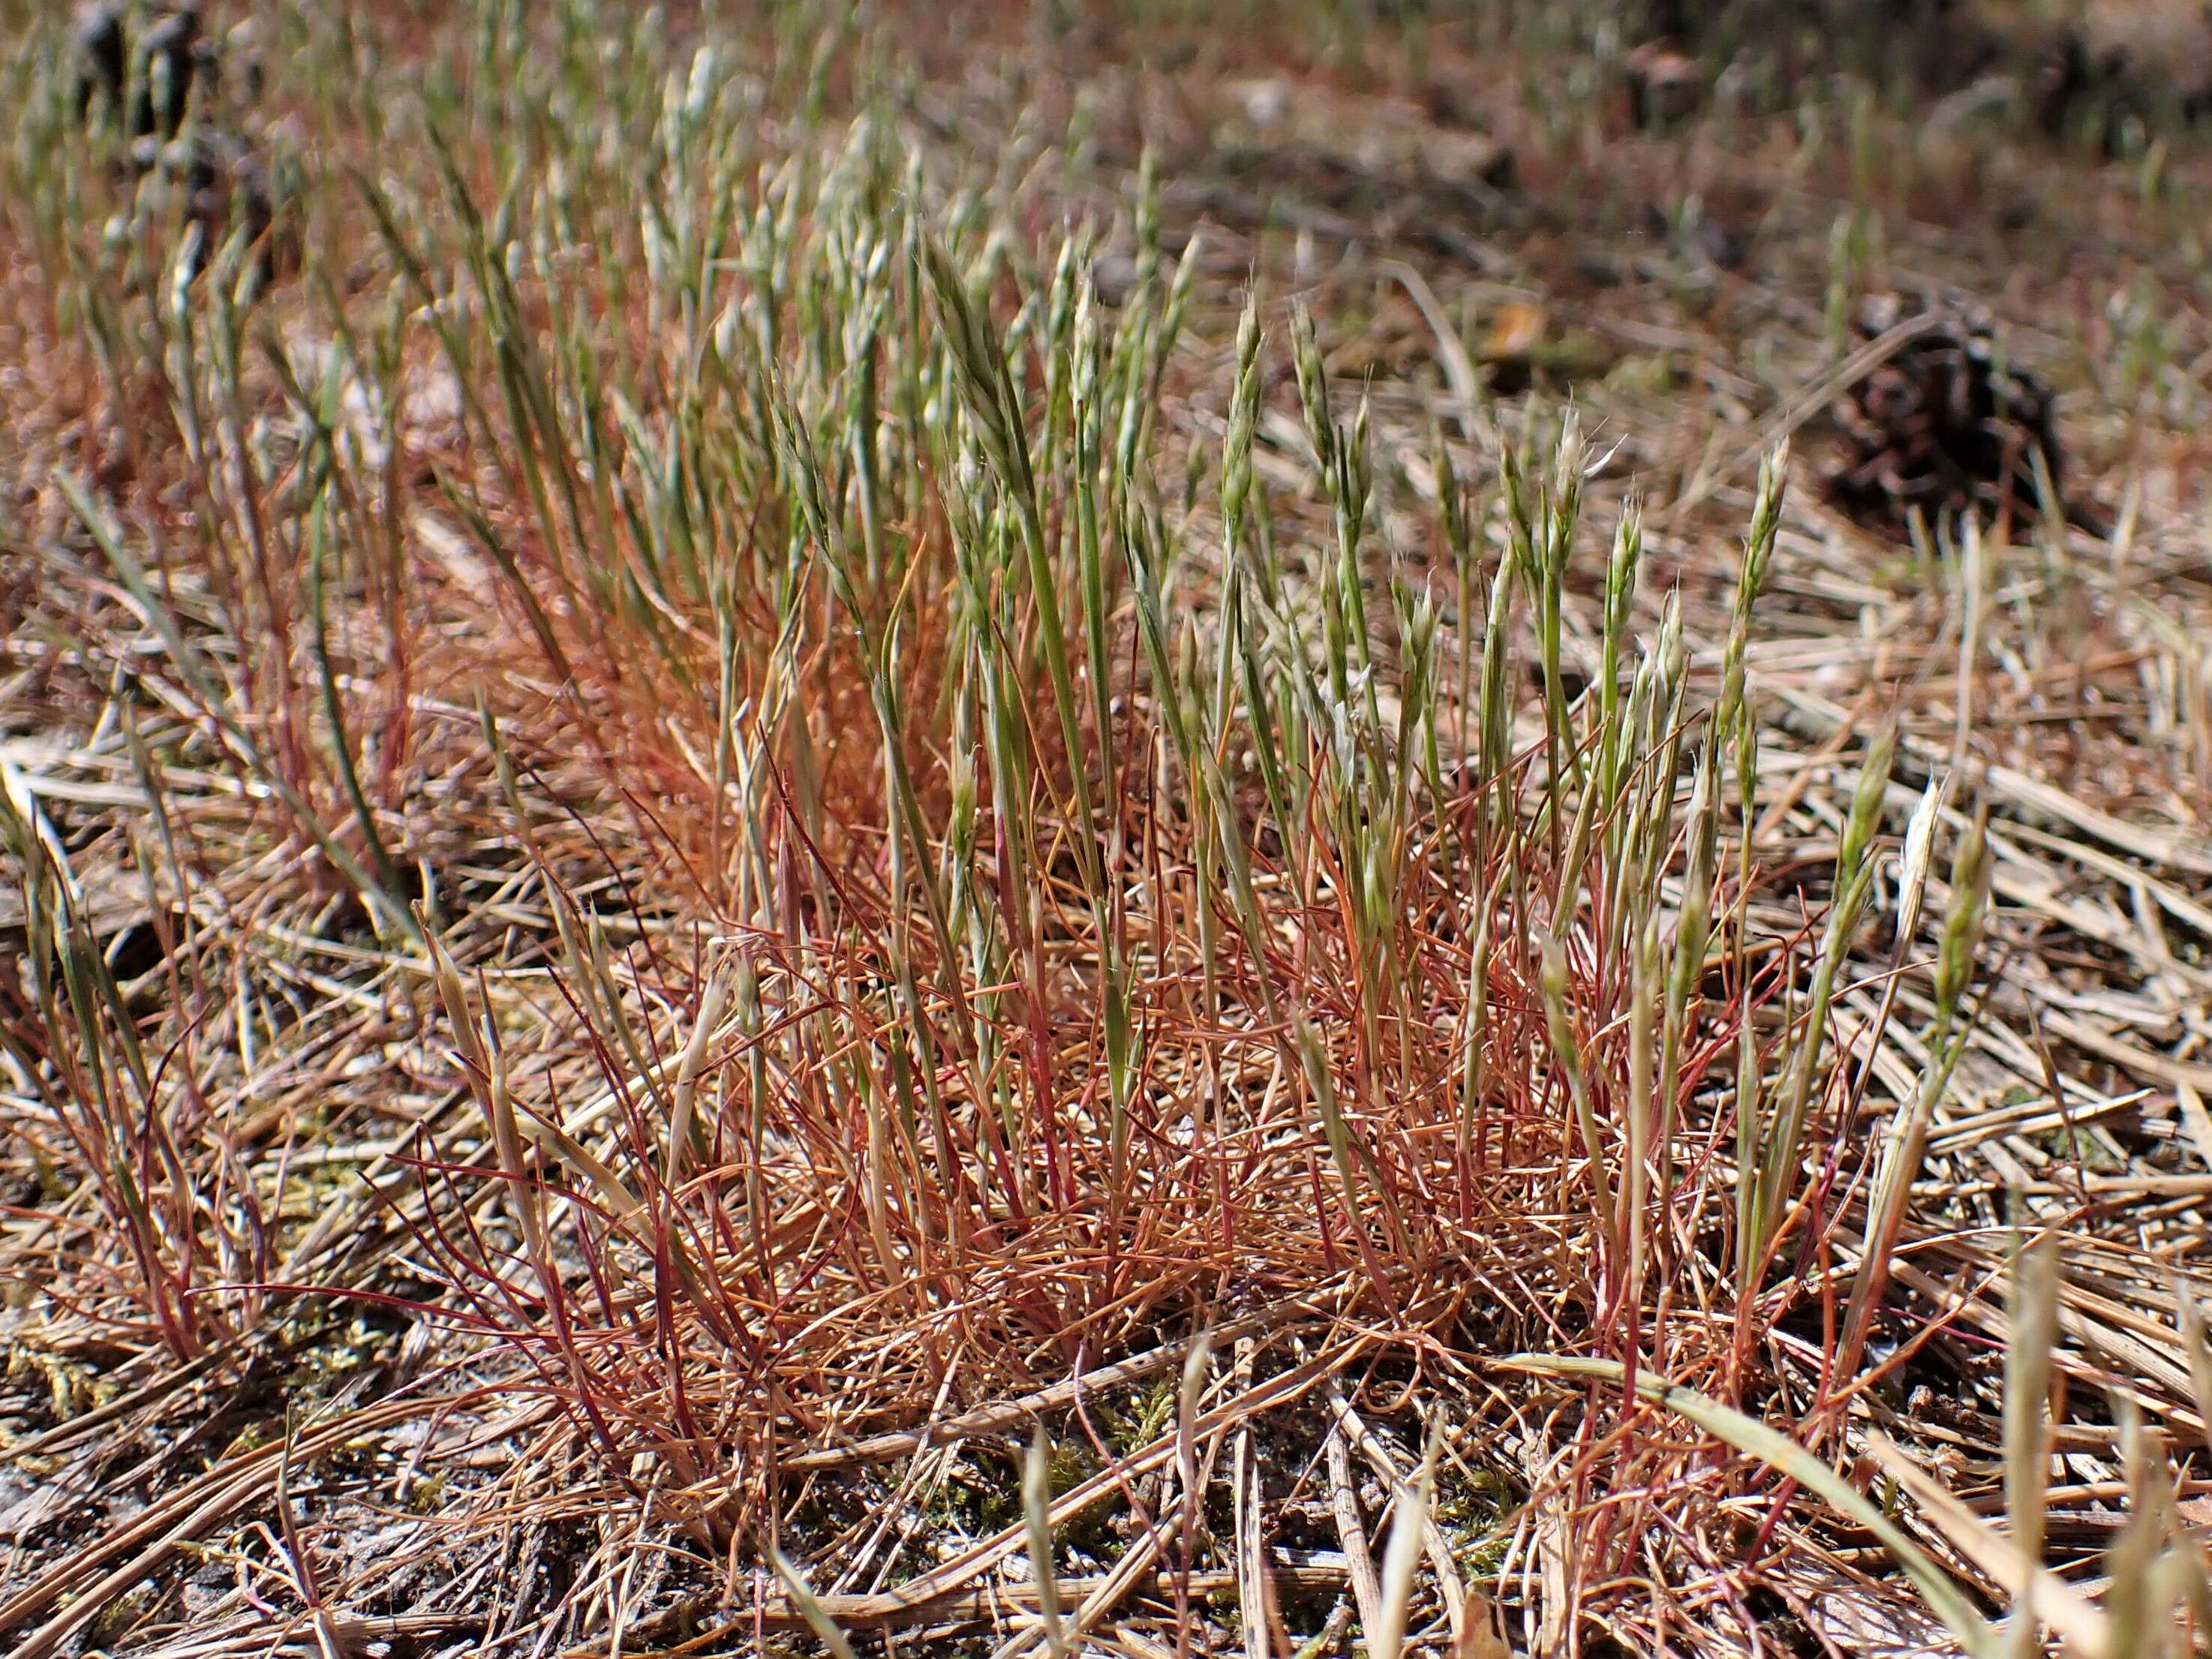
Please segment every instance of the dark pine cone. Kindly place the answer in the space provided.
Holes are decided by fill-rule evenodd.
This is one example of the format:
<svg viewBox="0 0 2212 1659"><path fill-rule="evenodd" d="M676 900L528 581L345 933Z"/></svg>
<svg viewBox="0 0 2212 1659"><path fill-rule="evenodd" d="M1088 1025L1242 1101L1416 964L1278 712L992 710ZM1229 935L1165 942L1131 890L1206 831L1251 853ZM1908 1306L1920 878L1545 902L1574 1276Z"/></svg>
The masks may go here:
<svg viewBox="0 0 2212 1659"><path fill-rule="evenodd" d="M1917 507L1930 525L1972 512L1985 523L2033 515L2040 503L2035 456L2041 453L2051 489L2060 483L2062 465L2048 389L2031 374L1996 361L1988 320L1978 314L1947 313L1935 330L1912 339L1849 390L1834 412L1847 441L1846 462L1831 478L1831 495L1852 516L1902 534ZM1860 333L1872 340L1909 313L1893 295L1864 307L1858 321Z"/></svg>

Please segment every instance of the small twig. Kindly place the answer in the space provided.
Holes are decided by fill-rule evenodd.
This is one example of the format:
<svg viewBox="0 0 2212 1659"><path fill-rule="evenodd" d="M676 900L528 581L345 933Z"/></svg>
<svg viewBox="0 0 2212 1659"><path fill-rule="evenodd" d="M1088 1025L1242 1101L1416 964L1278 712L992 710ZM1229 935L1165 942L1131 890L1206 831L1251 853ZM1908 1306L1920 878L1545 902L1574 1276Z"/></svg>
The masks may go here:
<svg viewBox="0 0 2212 1659"><path fill-rule="evenodd" d="M1331 1487L1331 1503L1340 1540L1346 1556L1355 1598L1358 1604L1362 1630L1371 1632L1380 1626L1382 1604L1382 1589L1369 1546L1352 1480L1348 1453L1342 1428L1333 1425L1325 1447Z"/></svg>
<svg viewBox="0 0 2212 1659"><path fill-rule="evenodd" d="M785 1460L782 1468L793 1472L815 1471L885 1461L969 1437L1000 1433L1071 1405L1080 1393L1106 1390L1152 1375L1183 1360L1196 1338L1185 1338L1008 1401L995 1402L921 1429L883 1434L843 1446L803 1452ZM1217 1341L1261 1334L1275 1326L1288 1310L1255 1315L1224 1324L1215 1334Z"/></svg>

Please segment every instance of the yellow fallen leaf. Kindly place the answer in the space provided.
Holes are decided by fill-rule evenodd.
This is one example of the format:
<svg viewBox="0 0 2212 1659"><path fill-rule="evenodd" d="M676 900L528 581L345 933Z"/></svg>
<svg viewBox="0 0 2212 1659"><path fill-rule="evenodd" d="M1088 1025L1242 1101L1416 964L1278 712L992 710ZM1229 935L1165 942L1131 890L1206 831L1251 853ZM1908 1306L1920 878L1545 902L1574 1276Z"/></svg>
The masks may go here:
<svg viewBox="0 0 2212 1659"><path fill-rule="evenodd" d="M1484 361L1493 362L1524 359L1533 355L1544 340L1548 319L1545 307L1534 302L1516 301L1501 306L1492 320L1481 352Z"/></svg>

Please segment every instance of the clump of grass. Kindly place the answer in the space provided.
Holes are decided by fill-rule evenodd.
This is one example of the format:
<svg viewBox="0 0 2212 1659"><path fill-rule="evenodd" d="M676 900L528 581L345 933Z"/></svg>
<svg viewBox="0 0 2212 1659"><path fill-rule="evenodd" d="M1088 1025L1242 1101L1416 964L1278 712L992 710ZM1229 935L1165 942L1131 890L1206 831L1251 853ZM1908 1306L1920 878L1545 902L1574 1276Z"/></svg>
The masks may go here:
<svg viewBox="0 0 2212 1659"><path fill-rule="evenodd" d="M1405 467L1328 362L1326 321L1268 293L1208 294L1200 240L1170 248L1149 168L1109 216L1045 233L1025 188L915 143L841 9L793 7L757 79L712 45L673 66L655 25L583 4L473 9L474 55L411 88L308 55L299 98L331 146L301 196L307 268L283 285L101 169L49 76L22 115L15 180L81 363L138 436L131 488L61 478L64 547L127 646L80 641L177 869L218 864L210 929L141 1012L104 963L54 825L12 775L0 826L24 887L29 981L2 1019L18 1115L90 1194L58 1252L88 1318L150 1334L183 1363L246 1340L282 1292L388 1294L460 1364L544 1405L543 1469L579 1452L635 1512L714 1561L757 1563L835 1651L842 1540L789 1535L799 1483L939 1425L1207 1328L1335 1330L1336 1352L1462 1367L1526 1347L1573 1351L1528 1365L1589 1389L1557 1424L1577 1586L1645 1571L1655 1534L1708 1545L1744 1475L1650 1425L1670 1407L1870 1526L1963 1633L1978 1632L1950 1580L1825 1462L1749 1419L1772 1334L1817 1297L1854 1084L1833 1017L1883 866L1894 733L1866 744L1810 959L1751 947L1762 735L1747 649L1784 507L1786 455L1760 473L1716 685L1698 671L1679 595L1650 593L1641 514L1597 513L1577 416L1432 448L1431 569L1401 557ZM1144 1555L1188 1577L1220 1553L1204 1504L1237 1405L1331 1373L1244 1352L1228 1398L1204 1337L1186 1346L1181 1389L1100 1471L1055 1492L1042 1417L1083 1405L1058 1394L993 1426L1033 1441L1009 1527L973 1549L1029 1552L1045 1649L1069 1652L1104 1607L1059 1592L1055 1528L1159 1471ZM389 1292L295 1199L294 1141L256 1120L276 983L362 1015L345 1063L398 1048L442 1099L347 1103L385 1143L343 1216L419 1277ZM1963 1052L1992 860L1978 823L1954 857L1922 1090L1885 1140L1839 1350L1848 1377L1871 1335L1931 1121ZM1443 1433L1394 1492L1372 1651L1409 1651L1437 1479ZM1135 280L1109 303L1092 273L1109 239L1129 246ZM1224 410L1218 449L1174 431L1201 392ZM1235 310L1233 346L1210 375L1194 336ZM1595 648L1577 657L1577 587L1595 574Z"/></svg>

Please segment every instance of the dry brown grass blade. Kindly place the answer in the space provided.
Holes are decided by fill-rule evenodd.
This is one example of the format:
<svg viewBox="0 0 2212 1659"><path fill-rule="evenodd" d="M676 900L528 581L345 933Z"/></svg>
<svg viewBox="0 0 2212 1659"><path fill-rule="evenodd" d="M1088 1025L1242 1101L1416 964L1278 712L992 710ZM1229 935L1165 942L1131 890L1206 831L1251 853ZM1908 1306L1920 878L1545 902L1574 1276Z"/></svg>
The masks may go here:
<svg viewBox="0 0 2212 1659"><path fill-rule="evenodd" d="M1996 1654L1996 1636L1951 1577L1859 1491L1820 1457L1770 1425L1644 1370L1635 1374L1634 1389L1641 1398L1674 1413L1815 1493L1873 1533L1904 1567L1926 1601L1961 1645L1979 1659ZM1616 1361L1524 1353L1496 1362L1500 1369L1578 1381L1620 1385L1626 1381L1626 1370Z"/></svg>
<svg viewBox="0 0 2212 1659"><path fill-rule="evenodd" d="M1483 418L1481 380L1464 343L1432 288L1419 270L1402 260L1382 259L1376 267L1404 287L1434 336L1437 356L1452 395L1460 406L1459 414L1466 434L1494 448L1499 440Z"/></svg>
<svg viewBox="0 0 2212 1659"><path fill-rule="evenodd" d="M2200 1434L2212 1448L2212 1335L2209 1335L2196 1288L2178 1271L2171 1273L2170 1281L2177 1310L2179 1330L2201 1421Z"/></svg>
<svg viewBox="0 0 2212 1659"><path fill-rule="evenodd" d="M1994 801L2068 825L2115 850L2197 876L2212 876L2212 856L2200 839L2120 818L2056 787L2007 765L1986 765L1976 772L1978 786ZM1824 736L1850 725L1850 712L1807 687L1782 683L1773 690ZM1908 733L1899 743L1900 754L1927 769L1945 764L1951 756L1948 747Z"/></svg>
<svg viewBox="0 0 2212 1659"><path fill-rule="evenodd" d="M221 1365L222 1357L213 1352L164 1372L142 1385L125 1392L64 1422L0 1448L0 1462L15 1462L56 1454L82 1443L111 1424L174 1395Z"/></svg>
<svg viewBox="0 0 2212 1659"><path fill-rule="evenodd" d="M1200 1337L1182 1338L1015 1399L981 1407L921 1430L888 1432L839 1447L821 1448L797 1453L782 1462L787 1470L805 1473L886 1461L978 1436L1002 1433L1073 1405L1079 1397L1142 1379L1184 1362ZM1212 1340L1225 1341L1285 1330L1302 1316L1320 1317L1301 1305L1224 1322L1213 1334Z"/></svg>
<svg viewBox="0 0 2212 1659"><path fill-rule="evenodd" d="M869 1621L896 1617L955 1590L1027 1544L1030 1524L1025 1517L890 1591L844 1600L844 1620ZM1253 1416L1299 1398L1367 1352L1369 1339L1354 1338L1255 1385L1200 1414L1191 1426L1192 1434L1215 1437ZM1122 1482L1176 1461L1183 1431L1175 1429L1124 1456L1115 1468L1095 1474L1052 1500L1047 1522L1055 1528L1120 1492Z"/></svg>
<svg viewBox="0 0 2212 1659"><path fill-rule="evenodd" d="M2185 1129L2200 1158L2209 1167L2212 1167L2212 1112L2208 1114L2203 1097L2195 1088L2185 1084L2177 1088L2178 1103Z"/></svg>
<svg viewBox="0 0 2212 1659"><path fill-rule="evenodd" d="M1454 1648L1455 1659L1513 1659L1512 1650L1498 1629L1497 1610L1488 1598L1479 1592L1471 1592L1468 1597L1466 1616Z"/></svg>
<svg viewBox="0 0 2212 1659"><path fill-rule="evenodd" d="M1884 1435L1870 1431L1867 1442L1876 1462L1911 1496L1935 1532L2063 1638L2069 1650L2084 1659L2112 1659L2110 1629L2103 1613L2078 1591L2040 1564L2024 1561L2020 1548L1970 1510Z"/></svg>
<svg viewBox="0 0 2212 1659"><path fill-rule="evenodd" d="M885 1613L867 1596L822 1593L813 1598L822 1614L842 1627L902 1629L918 1626L950 1632L998 1624L1009 1608L1027 1611L1038 1604L1036 1587L1024 1580L995 1580L986 1586L967 1586L894 1613ZM1121 1606L1140 1590L1158 1596L1167 1595L1176 1577L1154 1564L1135 1571L1062 1577L1058 1583L1062 1595L1083 1604L1097 1598L1105 1605ZM672 1647L624 1644L621 1652L629 1659L684 1659L744 1642L757 1626L750 1614ZM1270 1570L1289 1587L1302 1593L1339 1589L1347 1583L1344 1565L1327 1559L1301 1559L1275 1564ZM803 1611L787 1599L765 1603L757 1626L779 1634L812 1629ZM1188 1577L1193 1595L1209 1598L1237 1590L1237 1575L1229 1569L1194 1569ZM607 1659L610 1649L603 1644L565 1650L562 1659Z"/></svg>
<svg viewBox="0 0 2212 1659"><path fill-rule="evenodd" d="M107 1537L76 1553L47 1570L0 1604L0 1636L4 1636L67 1597L76 1598L70 1607L21 1638L11 1650L14 1659L45 1659L125 1589L155 1571L174 1553L252 1504L270 1495L287 1457L313 1460L361 1437L465 1403L465 1396L422 1395L391 1400L356 1408L289 1445L280 1441L228 1460L155 1503Z"/></svg>
<svg viewBox="0 0 2212 1659"><path fill-rule="evenodd" d="M2051 1455L2049 1424L2051 1352L2057 1343L2057 1237L2048 1236L2015 1245L2011 1263L2008 1314L2011 1336L2007 1352L2003 1405L2003 1437L2006 1506L2015 1553L2027 1562L2041 1562L2044 1552ZM2029 1656L2040 1650L2040 1634L2033 1609L2017 1598L2007 1627L2011 1648L2015 1656Z"/></svg>
<svg viewBox="0 0 2212 1659"><path fill-rule="evenodd" d="M2045 1024L2080 1049L2120 1066L2135 1075L2199 1091L2212 1091L2212 1066L2179 1060L2113 1037L2087 1021L2045 1006L2037 1016Z"/></svg>

